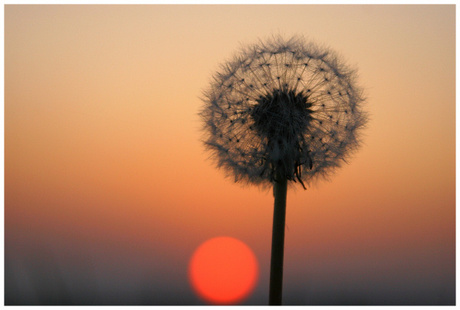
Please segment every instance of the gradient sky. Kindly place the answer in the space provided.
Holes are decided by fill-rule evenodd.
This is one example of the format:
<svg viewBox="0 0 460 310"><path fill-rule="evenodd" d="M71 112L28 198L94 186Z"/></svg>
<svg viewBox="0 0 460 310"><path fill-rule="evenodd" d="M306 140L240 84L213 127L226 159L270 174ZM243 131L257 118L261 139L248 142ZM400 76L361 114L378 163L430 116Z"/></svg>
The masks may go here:
<svg viewBox="0 0 460 310"><path fill-rule="evenodd" d="M339 52L359 73L359 83L365 88L370 119L361 150L328 181L321 181L305 191L300 187L288 190L284 288L285 304L361 303L368 304L430 304L455 303L455 5L249 5L239 6L197 5L97 6L5 5L5 248L6 302L14 303L62 302L112 304L202 304L189 285L186 269L195 248L211 237L225 235L240 239L253 250L259 262L260 276L254 293L246 300L247 304L267 304L273 197L270 191L236 184L212 164L201 142L200 97L220 63L230 58L240 46L274 34L299 34Z"/></svg>

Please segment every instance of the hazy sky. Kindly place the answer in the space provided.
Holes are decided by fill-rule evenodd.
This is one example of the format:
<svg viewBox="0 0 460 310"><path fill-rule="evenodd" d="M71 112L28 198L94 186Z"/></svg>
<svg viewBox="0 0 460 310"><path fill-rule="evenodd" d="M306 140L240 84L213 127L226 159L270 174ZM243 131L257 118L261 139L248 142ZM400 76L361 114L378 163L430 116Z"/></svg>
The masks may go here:
<svg viewBox="0 0 460 310"><path fill-rule="evenodd" d="M364 87L370 119L361 150L327 182L320 182L305 191L300 187L288 190L284 294L285 304L350 303L391 304L455 303L455 5L152 5L98 6L5 5L5 246L7 303L67 302L94 303L201 304L187 280L187 266L195 248L211 237L225 235L240 239L254 251L259 262L260 276L254 292L245 303L267 304L273 197L271 192L238 185L213 166L201 142L200 97L214 72L243 45L278 33L287 36L299 34L336 51L352 66L358 69L360 85Z"/></svg>

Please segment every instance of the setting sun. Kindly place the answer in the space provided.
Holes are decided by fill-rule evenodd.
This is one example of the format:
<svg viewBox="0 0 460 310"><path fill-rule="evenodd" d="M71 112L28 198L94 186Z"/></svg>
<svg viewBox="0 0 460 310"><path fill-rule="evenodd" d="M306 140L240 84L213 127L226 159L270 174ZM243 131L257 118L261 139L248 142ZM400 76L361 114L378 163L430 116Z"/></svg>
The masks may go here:
<svg viewBox="0 0 460 310"><path fill-rule="evenodd" d="M205 300L213 304L234 304L240 302L250 294L256 284L258 273L258 265L257 260L251 249L243 242L231 237L215 237L201 244L195 251L190 261L189 270L189 275L192 286L198 295Z"/></svg>

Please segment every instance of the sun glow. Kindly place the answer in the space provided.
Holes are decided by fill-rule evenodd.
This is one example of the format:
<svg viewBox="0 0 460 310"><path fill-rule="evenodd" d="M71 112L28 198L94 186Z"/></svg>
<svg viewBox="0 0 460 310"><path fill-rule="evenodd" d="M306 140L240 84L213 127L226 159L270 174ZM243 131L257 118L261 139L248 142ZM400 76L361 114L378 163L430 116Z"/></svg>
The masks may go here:
<svg viewBox="0 0 460 310"><path fill-rule="evenodd" d="M241 241L231 237L215 237L201 244L195 251L190 261L189 270L189 278L192 286L196 293L203 299L212 304L236 304L247 298L254 288L257 281L258 273L258 265L257 260L253 252L246 244Z"/></svg>

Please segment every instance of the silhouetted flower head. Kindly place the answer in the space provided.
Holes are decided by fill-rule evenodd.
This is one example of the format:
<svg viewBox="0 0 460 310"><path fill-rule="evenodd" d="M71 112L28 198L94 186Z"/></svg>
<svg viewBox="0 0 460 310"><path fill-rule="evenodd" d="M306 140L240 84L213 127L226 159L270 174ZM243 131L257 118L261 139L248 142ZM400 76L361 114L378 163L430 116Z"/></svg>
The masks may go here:
<svg viewBox="0 0 460 310"><path fill-rule="evenodd" d="M234 176L236 181L244 181L257 184L271 184L280 176L292 181L298 181L303 185L320 176L326 176L341 164L359 144L358 132L365 125L367 118L360 105L364 102L360 89L355 84L355 73L340 62L336 55L330 50L320 48L297 37L286 40L279 37L244 48L230 61L223 65L220 71L216 73L210 86L204 96L205 108L200 112L205 124L205 143L216 160L218 165Z"/></svg>

